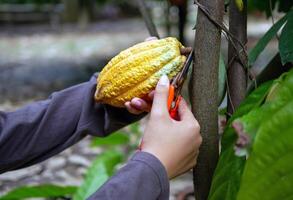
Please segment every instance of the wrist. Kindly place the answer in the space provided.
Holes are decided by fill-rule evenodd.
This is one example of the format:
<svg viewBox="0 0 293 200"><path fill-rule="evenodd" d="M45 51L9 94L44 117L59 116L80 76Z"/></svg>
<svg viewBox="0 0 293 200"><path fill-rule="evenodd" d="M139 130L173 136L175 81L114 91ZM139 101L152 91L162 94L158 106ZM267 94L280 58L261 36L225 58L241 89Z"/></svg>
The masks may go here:
<svg viewBox="0 0 293 200"><path fill-rule="evenodd" d="M172 175L172 171L169 163L167 159L165 159L165 158L162 154L157 152L157 151L150 149L149 149L145 148L147 149L143 149L140 151L148 153L152 155L158 159L165 169L167 173L169 179L171 179Z"/></svg>

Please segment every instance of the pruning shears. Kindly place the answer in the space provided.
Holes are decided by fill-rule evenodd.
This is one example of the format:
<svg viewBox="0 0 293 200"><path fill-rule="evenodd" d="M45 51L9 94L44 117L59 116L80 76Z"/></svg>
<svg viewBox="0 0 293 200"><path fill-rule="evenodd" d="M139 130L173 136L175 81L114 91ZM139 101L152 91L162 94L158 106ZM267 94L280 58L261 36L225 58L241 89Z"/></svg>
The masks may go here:
<svg viewBox="0 0 293 200"><path fill-rule="evenodd" d="M185 63L182 69L175 77L172 81L169 87L169 93L167 105L168 105L169 112L171 117L176 120L180 120L179 118L178 111L178 107L181 100L182 99L181 92L185 80L186 80L188 72L188 70L191 64L193 55L193 49L189 54Z"/></svg>

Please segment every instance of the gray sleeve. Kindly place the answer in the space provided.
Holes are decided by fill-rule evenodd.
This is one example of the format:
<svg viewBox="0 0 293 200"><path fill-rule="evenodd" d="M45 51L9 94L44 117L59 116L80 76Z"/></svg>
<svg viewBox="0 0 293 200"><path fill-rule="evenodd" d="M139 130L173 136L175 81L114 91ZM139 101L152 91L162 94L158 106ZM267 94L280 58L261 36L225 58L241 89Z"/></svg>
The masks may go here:
<svg viewBox="0 0 293 200"><path fill-rule="evenodd" d="M148 153L144 152L137 152L132 158L121 170L104 184L100 189L91 196L90 196L88 200L96 200L100 199L107 200L165 200L169 199L169 182L166 170L159 160L154 156Z"/></svg>
<svg viewBox="0 0 293 200"><path fill-rule="evenodd" d="M117 108L101 104L95 103L94 99L94 95L96 84L96 76L93 76L90 81L72 87L52 94L50 98L46 100L33 103L13 112L0 112L0 174L10 170L13 170L29 166L42 161L62 151L68 147L76 143L88 134L101 137L106 136L112 132L141 118L143 115L136 116L129 113L125 109Z"/></svg>

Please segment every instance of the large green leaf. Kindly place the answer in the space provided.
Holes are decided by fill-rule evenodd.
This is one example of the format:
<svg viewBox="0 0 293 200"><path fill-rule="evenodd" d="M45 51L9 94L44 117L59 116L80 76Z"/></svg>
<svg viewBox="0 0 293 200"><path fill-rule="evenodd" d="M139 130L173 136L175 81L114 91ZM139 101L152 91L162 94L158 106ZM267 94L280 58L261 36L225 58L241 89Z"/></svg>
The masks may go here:
<svg viewBox="0 0 293 200"><path fill-rule="evenodd" d="M286 24L284 27L280 36L279 49L281 57L282 63L284 64L290 62L292 62L293 64L293 10L291 10L288 14L288 19Z"/></svg>
<svg viewBox="0 0 293 200"><path fill-rule="evenodd" d="M289 152L293 150L292 130L293 116L293 69L288 73L283 75L273 83L269 82L263 85L249 95L236 111L229 121L222 138L222 148L220 157L213 179L209 196L209 200L234 200L238 197L240 199L269 199L275 197L271 199L283 199L281 195L282 190L279 186L274 189L270 195L259 193L266 192L266 188L273 186L273 181L279 173L284 175L288 171L293 170L292 161L292 157ZM253 163L245 166L245 157L239 157L235 156L234 145L237 137L235 130L231 127L235 122L242 123L243 127L242 131L252 137L251 142L252 147L247 151L253 151L247 162ZM287 195L291 191L293 180L291 174L288 179L281 178L281 186L285 188L283 192ZM275 171L269 171L270 167L273 166L273 161L277 162L278 158L282 158L279 164L276 164ZM254 151L255 145L260 145L257 152L263 157L259 158L254 156ZM264 179L263 173L267 170L269 175ZM252 188L252 182L261 181L255 184L256 188ZM271 132L272 136L270 138L267 134ZM245 197L244 195L248 189L249 191ZM239 187L242 192L238 194ZM284 132L281 138L279 134ZM284 155L286 162L282 160ZM247 178L243 178L246 172ZM279 170L280 167L285 170Z"/></svg>
<svg viewBox="0 0 293 200"><path fill-rule="evenodd" d="M235 131L231 126L233 120L244 115L253 109L259 107L264 100L272 83L273 82L269 82L262 85L250 94L239 107L230 119L224 132L221 143L221 153L213 179L211 188L208 200L235 200L237 195L238 190L242 173L244 167L245 159L239 157L235 155L234 150L234 145L237 138Z"/></svg>
<svg viewBox="0 0 293 200"><path fill-rule="evenodd" d="M293 195L293 178L292 174L293 168L293 125L293 69L289 73L281 77L278 83L279 84L277 88L272 88L274 91L274 95L269 98L263 106L258 109L258 114L262 113L261 116L251 112L239 120L244 126L244 132L250 135L254 135L254 141L252 141L252 146L243 174L240 189L237 198L239 200L250 199L248 200L267 199L276 200L281 199L285 199L289 197L292 199ZM251 124L256 124L258 125L251 126Z"/></svg>
<svg viewBox="0 0 293 200"><path fill-rule="evenodd" d="M233 145L234 147L234 143L227 148L223 151L221 153L213 179L211 187L209 196L208 200L223 200L221 199L230 200L234 200L236 197L240 183L240 181L245 162L245 158L243 158L235 156L234 150ZM231 134L228 132L233 132L232 128L228 128L224 133L225 134ZM235 141L236 137L234 140Z"/></svg>
<svg viewBox="0 0 293 200"><path fill-rule="evenodd" d="M286 73L276 80L270 90L265 103L261 107L253 109L252 111L240 118L234 121L233 123L241 124L243 130L238 131L238 134L241 135L245 134L249 138L249 142L246 146L241 147L244 153L247 154L251 151L251 148L253 144L258 131L263 123L270 120L273 115L280 109L293 99L293 70L289 71L291 72Z"/></svg>
<svg viewBox="0 0 293 200"><path fill-rule="evenodd" d="M267 45L272 39L273 38L275 37L277 33L283 25L287 20L287 15L286 15L283 17L274 24L265 34L258 42L254 47L249 53L248 60L249 62L249 66L251 66Z"/></svg>
<svg viewBox="0 0 293 200"><path fill-rule="evenodd" d="M73 186L63 186L65 187L54 185L40 185L36 186L25 186L17 188L9 192L5 195L1 197L0 198L2 200L16 200L30 198L40 198L59 197L63 197L70 196L74 194L77 188Z"/></svg>
<svg viewBox="0 0 293 200"><path fill-rule="evenodd" d="M93 139L91 143L92 146L108 146L117 145L121 145L129 143L129 135L126 133L122 131L116 131L116 132L105 138L96 138L98 137L93 138Z"/></svg>
<svg viewBox="0 0 293 200"><path fill-rule="evenodd" d="M120 153L116 151L110 151L100 155L99 155L88 170L84 181L77 191L73 197L73 200L83 200L87 198L101 187L106 181L109 177L113 175L114 171L116 165L122 161L123 155Z"/></svg>
<svg viewBox="0 0 293 200"><path fill-rule="evenodd" d="M248 199L250 200L267 199L277 200L282 199L286 199L286 197L293 197L293 178L292 174L293 168L293 128L292 124L293 120L293 100L279 110L268 120L264 123L262 123L257 133L257 134L250 157L247 161L243 175L241 185L237 200L243 200Z"/></svg>

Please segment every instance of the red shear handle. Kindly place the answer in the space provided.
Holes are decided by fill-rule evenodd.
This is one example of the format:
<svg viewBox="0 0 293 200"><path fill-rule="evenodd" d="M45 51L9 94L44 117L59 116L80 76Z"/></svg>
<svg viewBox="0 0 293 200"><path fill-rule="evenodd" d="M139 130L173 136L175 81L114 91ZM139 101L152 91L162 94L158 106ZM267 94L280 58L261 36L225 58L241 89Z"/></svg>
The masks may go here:
<svg viewBox="0 0 293 200"><path fill-rule="evenodd" d="M168 103L167 101L168 110L170 110L172 105L172 103L174 99L175 93L175 89L173 85L170 85L169 88Z"/></svg>
<svg viewBox="0 0 293 200"><path fill-rule="evenodd" d="M183 97L179 96L176 101L175 104L175 106L174 107L169 109L169 111L171 118L173 118L175 120L179 121L180 119L178 112L179 104L181 100L181 98Z"/></svg>
<svg viewBox="0 0 293 200"><path fill-rule="evenodd" d="M175 105L172 105L173 100L174 102L175 93L175 89L173 85L170 85L169 90L168 103L168 107L171 118L175 119L176 120L180 120L178 113L178 110L179 104L181 100L181 96L178 97L175 103Z"/></svg>

